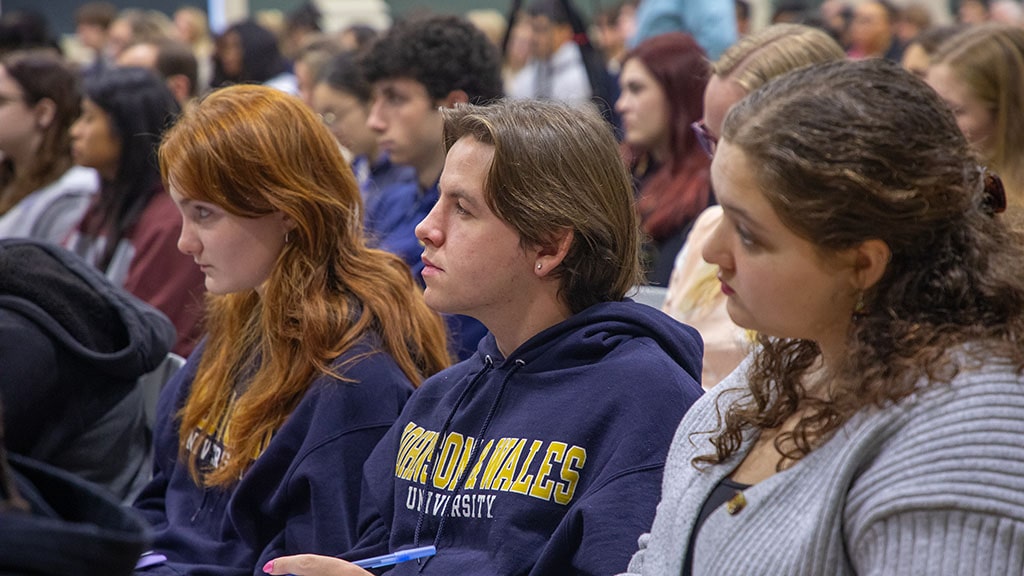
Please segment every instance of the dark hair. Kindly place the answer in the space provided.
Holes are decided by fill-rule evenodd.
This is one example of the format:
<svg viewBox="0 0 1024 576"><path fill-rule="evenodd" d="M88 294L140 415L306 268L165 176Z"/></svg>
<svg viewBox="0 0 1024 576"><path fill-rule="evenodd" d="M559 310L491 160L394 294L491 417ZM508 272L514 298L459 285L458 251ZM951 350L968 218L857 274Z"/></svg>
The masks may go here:
<svg viewBox="0 0 1024 576"><path fill-rule="evenodd" d="M217 40L217 50L214 55L214 69L211 86L218 87L241 83L263 83L289 70L289 66L279 49L278 40L274 34L254 21L248 20L231 25ZM238 76L229 76L225 73L219 53L225 39L230 33L238 36L242 49L242 71Z"/></svg>
<svg viewBox="0 0 1024 576"><path fill-rule="evenodd" d="M75 20L77 25L94 25L106 30L117 16L117 8L112 3L103 1L98 1L94 2L88 2L80 6L75 13Z"/></svg>
<svg viewBox="0 0 1024 576"><path fill-rule="evenodd" d="M307 30L317 32L323 31L320 23L322 16L321 12L313 2L307 0L306 2L287 14L285 24L286 31Z"/></svg>
<svg viewBox="0 0 1024 576"><path fill-rule="evenodd" d="M376 29L368 25L362 24L356 24L348 27L343 30L342 34L346 34L350 33L354 37L356 45L354 51L357 53L363 53L380 35Z"/></svg>
<svg viewBox="0 0 1024 576"><path fill-rule="evenodd" d="M872 239L884 241L892 255L880 280L866 291L847 335L848 351L842 365L830 367L829 400L810 399L801 381L821 354L816 342L763 336L748 375L749 390L727 410L712 441L716 454L697 457L694 462L722 462L739 449L744 428L771 429L806 407L793 431L781 434L774 444L790 461L802 458L862 409L895 403L924 386L947 384L961 370L1001 356L1024 368L1024 278L1020 271L1024 236L1000 217L994 216L984 185L983 170L973 158L950 110L932 89L897 65L881 58L816 65L783 76L765 85L732 108L725 121L722 140L743 151L759 187L786 228L816 245L824 258Z"/></svg>
<svg viewBox="0 0 1024 576"><path fill-rule="evenodd" d="M342 53L333 57L323 66L317 78L317 83L324 83L333 89L349 93L365 104L372 100L372 87L367 80L354 55L347 53Z"/></svg>
<svg viewBox="0 0 1024 576"><path fill-rule="evenodd" d="M710 67L705 53L690 35L680 32L670 32L647 39L625 55L623 64L634 58L647 69L663 90L669 108L668 131L669 155L665 162L640 190L637 202L644 230L657 242L673 235L695 219L708 205L710 200L709 173L710 161L699 145L690 125L703 117L703 95L710 73ZM626 145L627 159L633 166L649 157L649 152Z"/></svg>
<svg viewBox="0 0 1024 576"><path fill-rule="evenodd" d="M22 167L25 172L10 194L5 194L0 200L0 214L4 213L29 194L58 179L72 165L69 129L81 112L81 89L77 74L58 56L47 50L11 53L0 61L0 65L20 87L24 94L24 100L27 105L34 106L45 98L51 100L55 108L52 122L43 131L42 141L35 153L32 167ZM0 163L0 189L14 180L14 166L9 158Z"/></svg>
<svg viewBox="0 0 1024 576"><path fill-rule="evenodd" d="M363 58L362 63L367 79L372 83L385 79L408 77L422 84L432 99L439 100L445 98L451 91L462 90L467 94L471 103L482 104L502 97L501 60L497 47L478 29L466 20L455 16L434 16L399 23L371 46Z"/></svg>
<svg viewBox="0 0 1024 576"><path fill-rule="evenodd" d="M569 24L569 16L565 6L565 0L533 0L528 6L526 12L530 17L542 16L547 18L552 24L561 25L565 25Z"/></svg>
<svg viewBox="0 0 1024 576"><path fill-rule="evenodd" d="M96 234L104 230L108 231L107 252L100 262L100 269L105 268L118 242L136 222L153 196L161 191L160 176L155 153L163 133L175 120L180 108L162 79L149 70L138 68L112 68L85 79L84 88L85 96L109 116L112 131L121 141L121 151L117 174L113 181L103 181L98 201L91 207L83 222L84 232Z"/></svg>
<svg viewBox="0 0 1024 576"><path fill-rule="evenodd" d="M487 106L460 105L453 109L443 109L445 146L448 150L461 137L471 137L496 149L484 185L488 208L517 231L524 246L544 246L565 229L572 230L574 236L569 251L555 272L560 282L559 295L574 314L596 303L621 300L640 279L639 234L630 178L618 155L617 143L610 126L593 108L572 108L563 102L516 99L499 101Z"/></svg>
<svg viewBox="0 0 1024 576"><path fill-rule="evenodd" d="M748 0L734 0L734 8L736 12L736 16L737 20L744 20L749 19L750 15L750 6Z"/></svg>
<svg viewBox="0 0 1024 576"><path fill-rule="evenodd" d="M4 12L0 19L0 55L16 50L43 48L51 49L61 54L60 47L52 33L48 20L43 14L35 10L15 10L8 12Z"/></svg>
<svg viewBox="0 0 1024 576"><path fill-rule="evenodd" d="M172 76L181 75L188 79L190 85L189 96L193 97L197 95L198 83L198 62L192 49L182 42L175 40L164 40L153 43L157 50L157 56L155 66L160 75L167 79Z"/></svg>

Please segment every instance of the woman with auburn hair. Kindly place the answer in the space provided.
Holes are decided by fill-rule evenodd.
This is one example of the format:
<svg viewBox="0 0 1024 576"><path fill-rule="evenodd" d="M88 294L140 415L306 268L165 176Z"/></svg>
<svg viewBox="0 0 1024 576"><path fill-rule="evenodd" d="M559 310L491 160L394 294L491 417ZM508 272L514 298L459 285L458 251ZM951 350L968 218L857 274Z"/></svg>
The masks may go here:
<svg viewBox="0 0 1024 576"><path fill-rule="evenodd" d="M365 247L361 225L361 203L358 188L334 138L314 113L296 98L263 86L237 86L216 91L188 110L164 139L159 152L162 177L182 215L179 249L193 258L203 271L209 293L205 339L161 395L155 437L155 476L134 505L152 525L156 552L168 558L152 571L224 573L246 572L281 553L342 548L354 543L363 462L394 420L416 385L449 364L442 319L427 307L405 264L395 256Z"/></svg>
<svg viewBox="0 0 1024 576"><path fill-rule="evenodd" d="M709 159L702 150L690 126L704 115L702 99L708 76L708 66L705 53L691 36L677 31L649 38L625 55L619 79L621 94L615 105L624 125L623 154L637 184L637 202L642 228L649 238L645 250L648 284L667 286L674 256L684 241L695 219L712 201L708 178Z"/></svg>
<svg viewBox="0 0 1024 576"><path fill-rule="evenodd" d="M734 106L726 116L711 174L724 215L703 248L704 259L716 266L729 314L738 325L758 332L758 347L738 369L696 403L680 423L668 457L657 515L627 572L651 576L702 574L1020 574L1024 565L1024 337L1024 234L1000 213L1007 207L1003 189L972 156L952 114L932 89L896 64L879 58L818 64L776 78Z"/></svg>
<svg viewBox="0 0 1024 576"><path fill-rule="evenodd" d="M960 128L983 163L1000 175L1013 206L1024 206L1024 90L1024 28L1003 24L985 24L971 27L944 42L932 58L926 77L927 82L937 91L952 109Z"/></svg>
<svg viewBox="0 0 1024 576"><path fill-rule="evenodd" d="M81 218L100 183L95 170L73 165L69 129L81 112L81 90L76 73L57 56L48 51L15 52L0 61L0 186L0 237L26 237L57 243L62 242Z"/></svg>
<svg viewBox="0 0 1024 576"><path fill-rule="evenodd" d="M704 95L704 119L694 125L694 133L712 156L725 115L732 106L774 77L812 64L845 59L843 50L830 35L819 29L797 24L777 24L743 38L728 49L712 66L712 74ZM753 334L733 324L726 311L726 298L720 289L716 267L703 261L701 251L703 244L722 218L722 207L712 205L699 216L686 242L676 257L662 310L698 330L704 341L704 359L701 384L709 390L731 372L750 351Z"/></svg>

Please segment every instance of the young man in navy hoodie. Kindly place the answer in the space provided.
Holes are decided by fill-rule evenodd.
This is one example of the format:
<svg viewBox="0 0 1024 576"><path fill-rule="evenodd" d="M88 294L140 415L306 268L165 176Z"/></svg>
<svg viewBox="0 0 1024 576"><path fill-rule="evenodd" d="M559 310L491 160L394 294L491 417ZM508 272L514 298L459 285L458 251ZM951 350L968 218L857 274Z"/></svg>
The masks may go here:
<svg viewBox="0 0 1024 576"><path fill-rule="evenodd" d="M510 101L485 107L465 106L443 112L447 156L440 182L440 200L415 231L422 242L426 301L436 310L473 316L491 330L472 357L424 382L365 464L359 544L341 556L351 560L432 544L438 549L435 556L394 566L390 574L482 575L529 574L611 574L625 569L637 539L653 519L664 461L678 421L700 393L701 344L696 332L654 309L623 299L640 276L638 227L628 174L620 161L612 131L596 113L550 102ZM309 555L278 558L263 567L270 574L366 575L362 569L339 559Z"/></svg>
<svg viewBox="0 0 1024 576"><path fill-rule="evenodd" d="M402 257L422 284L421 246L414 231L416 226L427 214L438 200L438 179L445 161L440 110L462 103L484 104L502 97L501 60L498 50L483 33L463 18L452 16L436 16L398 24L373 44L360 63L373 88L374 100L366 124L377 134L380 151L389 155L392 162L410 166L416 170L417 179L399 181L383 188L366 206L366 233L370 244ZM446 317L454 349L460 359L472 355L485 329L472 319Z"/></svg>

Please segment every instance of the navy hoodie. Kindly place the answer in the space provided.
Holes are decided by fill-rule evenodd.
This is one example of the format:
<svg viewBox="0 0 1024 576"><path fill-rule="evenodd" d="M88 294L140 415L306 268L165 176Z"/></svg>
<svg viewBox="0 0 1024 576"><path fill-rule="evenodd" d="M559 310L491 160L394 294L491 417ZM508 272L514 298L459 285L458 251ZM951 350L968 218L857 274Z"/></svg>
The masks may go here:
<svg viewBox="0 0 1024 576"><path fill-rule="evenodd" d="M159 366L176 338L173 326L160 312L107 281L100 272L64 249L35 240L9 239L0 241L0 391L5 406L4 419L8 449L71 472L108 488L119 500L133 497L149 478L150 437L144 416L142 391L136 385L139 377Z"/></svg>
<svg viewBox="0 0 1024 576"><path fill-rule="evenodd" d="M647 306L627 301L596 305L532 337L504 359L491 334L483 338L475 356L429 379L411 398L398 421L366 462L359 545L343 557L356 559L415 546L437 545L438 554L422 563L408 562L395 566L391 574L481 575L546 574L610 574L625 570L639 536L650 527L659 498L661 476L669 445L681 417L702 392L699 382L703 346L696 331Z"/></svg>
<svg viewBox="0 0 1024 576"><path fill-rule="evenodd" d="M263 575L261 567L268 561L279 556L304 552L336 554L349 548L355 541L363 462L399 414L413 387L393 359L378 349L361 342L333 362L347 381L324 375L315 379L294 411L267 444L263 452L235 484L228 489L199 487L192 479L186 465L178 460L180 410L188 397L205 345L201 344L165 388L158 403L153 480L144 490L134 505L153 529L155 551L167 556L168 562L148 569L145 574ZM213 427L192 433L190 443L204 465L215 466L229 456L222 441L223 430Z"/></svg>

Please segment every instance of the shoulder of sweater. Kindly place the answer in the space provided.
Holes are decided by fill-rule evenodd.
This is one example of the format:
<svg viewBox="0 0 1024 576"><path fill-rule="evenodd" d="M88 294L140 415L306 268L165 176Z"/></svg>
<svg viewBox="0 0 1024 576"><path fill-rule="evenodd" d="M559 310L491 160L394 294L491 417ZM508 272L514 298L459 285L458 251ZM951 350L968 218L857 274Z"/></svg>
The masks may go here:
<svg viewBox="0 0 1024 576"><path fill-rule="evenodd" d="M895 405L865 416L859 427L849 434L864 436L862 445L875 445L869 450L863 450L862 470L851 486L847 509L851 516L863 521L909 511L944 508L1005 515L1024 522L1024 381L1011 367L994 365L961 374L948 384L929 387Z"/></svg>

